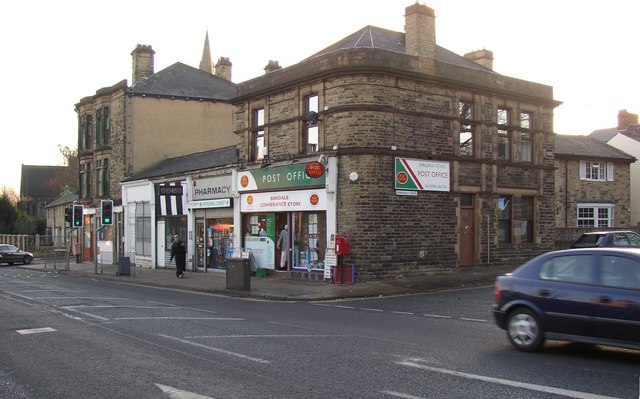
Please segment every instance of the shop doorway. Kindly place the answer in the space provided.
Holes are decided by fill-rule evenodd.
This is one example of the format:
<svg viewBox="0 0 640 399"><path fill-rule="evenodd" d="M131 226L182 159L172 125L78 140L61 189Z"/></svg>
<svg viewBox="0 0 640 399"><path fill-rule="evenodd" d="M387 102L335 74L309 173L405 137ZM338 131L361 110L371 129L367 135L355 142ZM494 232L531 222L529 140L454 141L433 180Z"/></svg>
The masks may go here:
<svg viewBox="0 0 640 399"><path fill-rule="evenodd" d="M233 251L233 241L234 227L232 218L205 218L196 220L196 230L197 234L195 247L196 253L196 267L201 271L205 271L208 269L225 269L225 259L231 255Z"/></svg>
<svg viewBox="0 0 640 399"><path fill-rule="evenodd" d="M275 261L274 263L277 270L285 271L290 270L291 260L291 231L290 222L288 213L276 213L276 230L278 234L276 241Z"/></svg>

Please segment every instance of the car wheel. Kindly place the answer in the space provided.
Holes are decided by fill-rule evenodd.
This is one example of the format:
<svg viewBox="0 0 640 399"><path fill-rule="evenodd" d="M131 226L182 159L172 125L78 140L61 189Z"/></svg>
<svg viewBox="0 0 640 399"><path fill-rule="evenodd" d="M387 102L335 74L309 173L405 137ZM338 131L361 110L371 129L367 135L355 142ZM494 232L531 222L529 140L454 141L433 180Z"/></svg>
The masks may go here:
<svg viewBox="0 0 640 399"><path fill-rule="evenodd" d="M23 264L30 264L32 262L33 258L30 256L25 256L23 260Z"/></svg>
<svg viewBox="0 0 640 399"><path fill-rule="evenodd" d="M507 336L512 345L518 350L526 352L532 352L539 349L544 341L544 334L542 326L537 315L527 308L518 308L511 312L508 317L507 324Z"/></svg>

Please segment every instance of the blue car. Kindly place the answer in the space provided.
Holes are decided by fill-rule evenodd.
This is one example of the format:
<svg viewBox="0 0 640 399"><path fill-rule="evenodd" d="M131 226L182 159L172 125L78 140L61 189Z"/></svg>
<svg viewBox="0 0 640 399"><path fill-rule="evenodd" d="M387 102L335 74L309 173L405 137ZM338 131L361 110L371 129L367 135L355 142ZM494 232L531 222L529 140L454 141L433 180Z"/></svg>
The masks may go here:
<svg viewBox="0 0 640 399"><path fill-rule="evenodd" d="M495 285L495 301L493 312L496 325L507 332L507 338L515 348L521 351L530 352L540 349L546 340L559 340L636 349L640 349L640 248L587 248L556 251L543 254L530 260L509 274L497 277Z"/></svg>

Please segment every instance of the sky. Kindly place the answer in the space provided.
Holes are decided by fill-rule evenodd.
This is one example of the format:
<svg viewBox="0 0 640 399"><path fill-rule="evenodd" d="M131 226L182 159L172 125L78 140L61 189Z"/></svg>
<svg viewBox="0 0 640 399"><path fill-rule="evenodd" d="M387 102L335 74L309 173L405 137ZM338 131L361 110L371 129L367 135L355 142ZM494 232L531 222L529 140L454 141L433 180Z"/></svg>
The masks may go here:
<svg viewBox="0 0 640 399"><path fill-rule="evenodd" d="M282 67L290 66L368 25L404 32L404 10L415 0L327 0L310 2L302 0L240 0L236 1L188 0L169 2L142 0L113 0L108 2L85 0L22 0L1 2L0 7L0 33L3 56L0 65L3 94L0 98L2 117L0 135L4 144L0 162L0 190L7 188L19 193L22 165L64 165L59 147L77 148L77 121L74 105L85 97L94 95L98 89L111 86L125 79L131 84L131 53L137 44L151 45L155 52L155 72L179 62L198 68L201 59L205 35L208 30L212 60L227 56L232 63L232 81L239 83L262 75L269 60L277 60ZM554 113L554 132L561 134L588 134L595 130L616 127L618 110L640 113L640 40L637 19L640 15L640 0L610 0L598 3L551 0L522 1L514 0L420 0L436 12L436 44L460 55L479 49L490 49L494 55L494 71L503 75L552 86L555 100L563 102Z"/></svg>

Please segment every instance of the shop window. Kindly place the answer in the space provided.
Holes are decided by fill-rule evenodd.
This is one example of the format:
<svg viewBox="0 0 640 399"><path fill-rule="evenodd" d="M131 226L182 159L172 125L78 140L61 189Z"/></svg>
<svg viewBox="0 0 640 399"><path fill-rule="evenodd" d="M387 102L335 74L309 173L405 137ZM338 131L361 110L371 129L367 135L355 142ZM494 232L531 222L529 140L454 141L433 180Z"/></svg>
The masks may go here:
<svg viewBox="0 0 640 399"><path fill-rule="evenodd" d="M207 219L206 228L206 262L208 268L223 268L225 260L227 256L232 256L233 248L233 239L234 227L232 218L220 218L218 219Z"/></svg>
<svg viewBox="0 0 640 399"><path fill-rule="evenodd" d="M135 254L141 256L151 256L151 206L149 202L142 202L140 203L136 203L135 208Z"/></svg>
<svg viewBox="0 0 640 399"><path fill-rule="evenodd" d="M301 268L309 270L324 270L324 256L326 248L326 217L325 213L321 213L300 212L294 214L294 233L293 262L294 268Z"/></svg>
<svg viewBox="0 0 640 399"><path fill-rule="evenodd" d="M165 250L169 251L173 242L175 235L179 235L183 242L187 243L187 222L186 217L182 216L178 216L172 217L168 216L164 218L165 222Z"/></svg>

